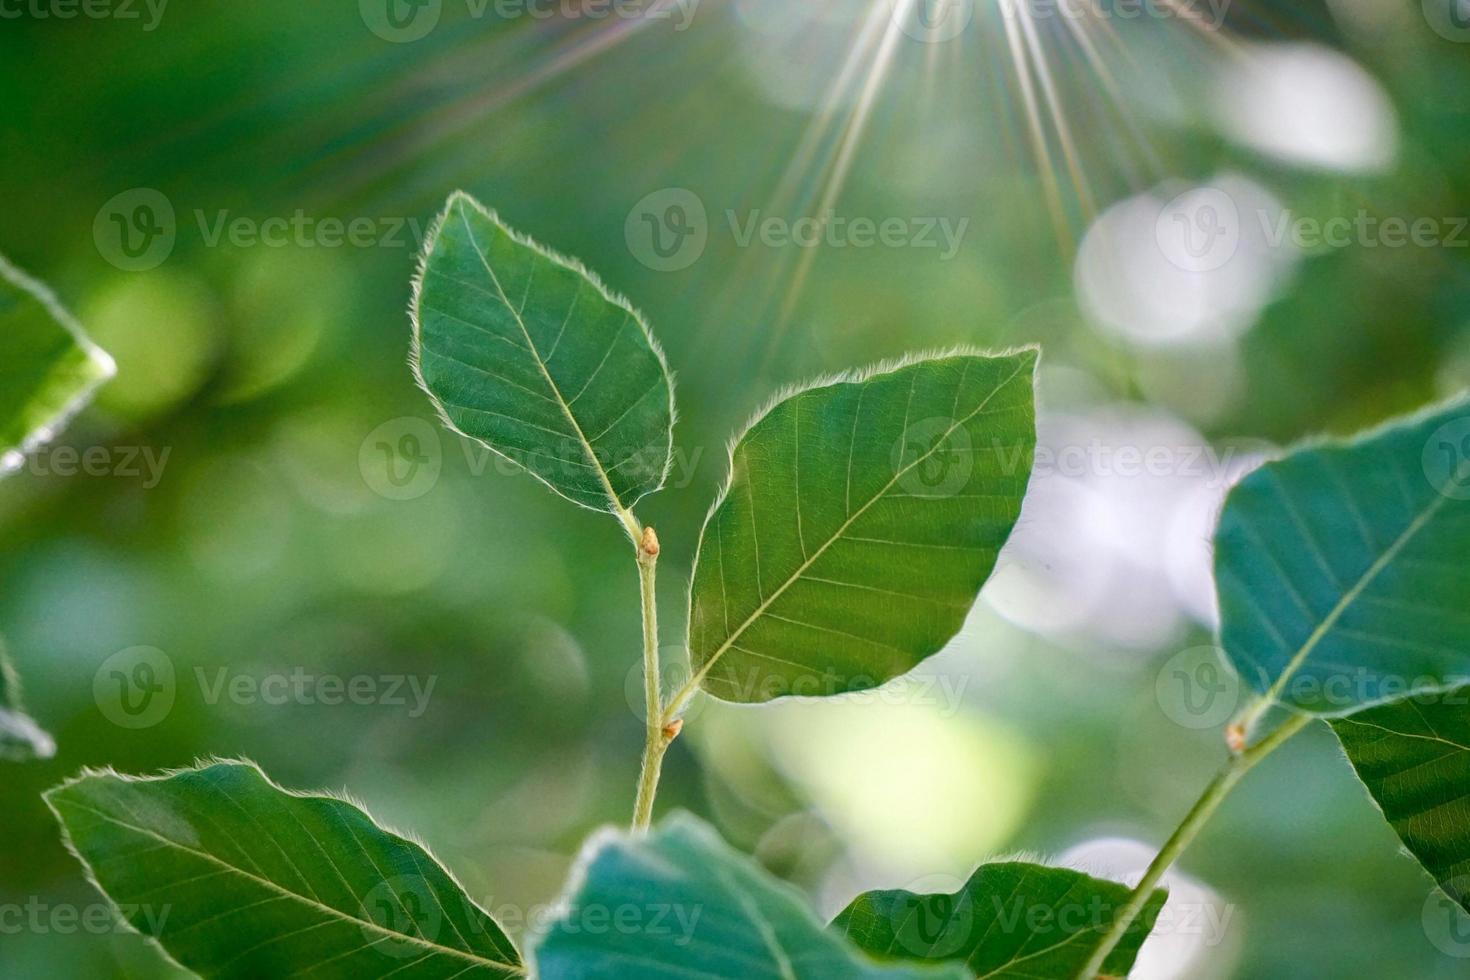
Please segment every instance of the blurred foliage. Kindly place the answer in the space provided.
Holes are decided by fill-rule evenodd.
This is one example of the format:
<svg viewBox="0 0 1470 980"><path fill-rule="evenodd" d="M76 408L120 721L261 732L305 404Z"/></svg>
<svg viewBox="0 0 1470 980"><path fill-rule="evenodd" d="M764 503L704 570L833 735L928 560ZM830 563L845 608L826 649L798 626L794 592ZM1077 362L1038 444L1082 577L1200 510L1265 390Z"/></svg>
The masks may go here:
<svg viewBox="0 0 1470 980"><path fill-rule="evenodd" d="M1297 214L1470 215L1470 49L1428 31L1415 5L1235 6L1228 22L1256 43L1319 41L1356 58L1391 101L1398 139L1394 165L1373 174L1291 165L1222 134L1208 106L1236 96L1215 73L1239 53L1175 22L1121 23L1107 53L1127 102L1109 102L1084 53L1055 22L1038 31L1070 118L1085 194L1069 178L1055 130L1046 131L1053 170L1037 166L999 17L980 11L959 57L902 42L849 158L827 115L846 121L861 96L826 101L869 5L706 0L689 27L477 17L455 2L422 41L390 44L366 28L355 4L168 5L160 21L25 16L0 22L1 251L48 284L119 362L120 375L61 441L109 451L105 476L71 472L44 453L0 485L0 626L26 683L28 706L60 744L55 760L3 770L0 906L86 907L99 901L63 848L39 792L87 764L150 772L210 755L251 757L286 786L348 788L388 825L413 828L513 932L554 897L585 833L630 815L639 747L636 575L615 522L569 511L530 478L499 472L485 453L441 432L439 482L411 501L373 492L379 426L430 413L405 364L415 234L460 185L551 246L581 258L647 313L679 378L673 485L638 508L662 536L666 657L681 646L692 544L723 471L726 435L779 385L926 346L1044 344L1042 403L1079 412L1122 403L1188 424L1219 445L1353 429L1470 384L1470 249L1351 247L1304 255L1240 337L1217 346L1142 346L1094 327L1076 294L1073 259L1096 213L1164 183L1243 174ZM955 682L949 711L870 706L784 705L763 714L702 703L669 758L659 808L689 807L836 911L864 887L900 887L1021 849L1050 854L1101 836L1161 840L1224 756L1218 731L1181 729L1162 709L1155 678L1176 651L1208 642L1208 626L1182 617L1147 649L1128 649L1083 626L1064 635L1023 631L983 600L961 637L925 671ZM1238 947L1219 948L1220 976L1281 977L1452 978L1464 968L1430 944L1420 922L1428 887L1321 731L1254 773L1185 862L1183 870L1237 906ZM831 204L843 215L966 217L970 227L953 261L923 249L741 249L724 212L798 216ZM135 936L54 928L9 928L0 943L0 975L167 977L162 960ZM233 677L295 672L436 678L429 706L235 703L206 697L220 667ZM690 188L711 214L708 251L686 271L654 272L625 243L629 211L650 192ZM161 266L134 273L109 261L93 236L100 209L138 187L161 191L176 212L177 242ZM174 708L153 727L126 728L109 719L105 660L138 645L163 650L177 673ZM209 243L222 211L231 219L371 219L372 247ZM890 774L939 743L939 762L889 800L856 790L865 769ZM810 779L800 751L815 733L854 752L836 785ZM1136 596L1154 587L1125 568L1116 585ZM917 827L930 847L918 854L896 843Z"/></svg>

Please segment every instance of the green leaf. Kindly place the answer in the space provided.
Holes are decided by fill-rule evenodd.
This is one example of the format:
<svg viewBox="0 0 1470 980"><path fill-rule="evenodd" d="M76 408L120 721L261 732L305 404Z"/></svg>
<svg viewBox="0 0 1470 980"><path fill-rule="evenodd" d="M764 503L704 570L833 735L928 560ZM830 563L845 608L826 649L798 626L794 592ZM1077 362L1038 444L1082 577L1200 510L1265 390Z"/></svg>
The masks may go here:
<svg viewBox="0 0 1470 980"><path fill-rule="evenodd" d="M1443 694L1403 699L1330 722L1356 772L1409 852L1420 862L1449 895L1470 913L1470 685Z"/></svg>
<svg viewBox="0 0 1470 980"><path fill-rule="evenodd" d="M46 287L26 276L0 255L0 477L20 467L26 454L53 437L69 417L88 400L96 386L114 374L111 357L88 341L78 326ZM0 759L15 761L54 756L55 741L22 711L18 679L4 650L0 648Z"/></svg>
<svg viewBox="0 0 1470 980"><path fill-rule="evenodd" d="M0 643L0 760L19 761L50 758L55 754L55 742L23 709L19 682L4 646Z"/></svg>
<svg viewBox="0 0 1470 980"><path fill-rule="evenodd" d="M1215 539L1222 645L1241 675L1265 698L1308 712L1327 715L1344 714L1418 690L1444 689L1470 677L1470 562L1470 405L1462 400L1395 423L1352 440L1311 445L1251 473L1229 494Z"/></svg>
<svg viewBox="0 0 1470 980"><path fill-rule="evenodd" d="M64 827L68 842L131 926L157 940L178 963L206 978L312 977L325 978L507 978L524 973L516 950L498 926L421 846L380 828L361 808L333 797L293 794L274 785L251 763L221 762L156 778L125 777L109 772L89 772L45 794Z"/></svg>
<svg viewBox="0 0 1470 980"><path fill-rule="evenodd" d="M689 646L696 675L707 692L728 701L760 702L786 695L827 695L871 688L908 671L956 635L1019 515L1035 449L1033 380L1038 351L1026 349L998 356L964 353L928 357L820 383L784 397L757 418L731 448L730 479L703 527L691 590Z"/></svg>
<svg viewBox="0 0 1470 980"><path fill-rule="evenodd" d="M114 364L109 356L87 340L77 324L44 286L26 276L0 255L0 474L19 466L24 455L49 439L89 398L96 386L114 374Z"/></svg>
<svg viewBox="0 0 1470 980"><path fill-rule="evenodd" d="M412 364L419 381L448 425L528 470L561 495L587 508L623 514L638 498L662 487L671 459L673 408L672 384L662 354L642 317L584 268L516 234L470 196L456 192L430 234L414 288Z"/></svg>
<svg viewBox="0 0 1470 980"><path fill-rule="evenodd" d="M981 865L961 889L953 894L917 894L903 890L869 892L857 898L833 923L833 928L859 947L878 957L937 962L963 962L975 975L993 980L1070 980L1078 974L1112 923L1115 910L1129 898L1129 889L1120 884L1093 878L1079 872L1024 863L1008 862ZM1156 891L1104 966L1105 976L1126 976L1168 897L1163 889Z"/></svg>
<svg viewBox="0 0 1470 980"><path fill-rule="evenodd" d="M685 813L675 813L649 835L634 836L605 832L590 840L557 915L531 950L535 973L542 980L744 980L957 980L967 975L959 969L877 965L822 926L792 887L778 881L723 843L712 829Z"/></svg>

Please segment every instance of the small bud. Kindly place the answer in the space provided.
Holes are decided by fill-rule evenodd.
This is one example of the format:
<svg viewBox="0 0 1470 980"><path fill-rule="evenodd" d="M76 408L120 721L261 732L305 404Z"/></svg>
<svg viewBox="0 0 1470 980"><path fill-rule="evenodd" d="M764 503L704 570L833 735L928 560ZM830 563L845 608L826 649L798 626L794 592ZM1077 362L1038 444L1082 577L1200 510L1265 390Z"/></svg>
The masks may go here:
<svg viewBox="0 0 1470 980"><path fill-rule="evenodd" d="M681 731L684 723L682 719L676 719L662 729L662 733L666 743L670 743L677 738Z"/></svg>
<svg viewBox="0 0 1470 980"><path fill-rule="evenodd" d="M657 557L660 551L660 545L659 540L652 526L645 526L643 532L640 544L640 549L643 554L649 557Z"/></svg>
<svg viewBox="0 0 1470 980"><path fill-rule="evenodd" d="M1238 755L1245 751L1246 747L1247 737L1245 726L1240 723L1232 723L1226 730L1226 739L1228 747L1233 754Z"/></svg>

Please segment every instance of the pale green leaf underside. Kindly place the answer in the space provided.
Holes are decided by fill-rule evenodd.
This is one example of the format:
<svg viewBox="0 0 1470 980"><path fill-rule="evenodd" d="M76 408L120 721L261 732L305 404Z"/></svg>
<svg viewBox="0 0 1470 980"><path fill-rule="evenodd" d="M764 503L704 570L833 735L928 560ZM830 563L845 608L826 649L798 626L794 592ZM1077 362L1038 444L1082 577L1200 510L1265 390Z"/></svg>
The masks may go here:
<svg viewBox="0 0 1470 980"><path fill-rule="evenodd" d="M832 928L860 948L880 958L962 963L981 980L1073 980L1113 921L1113 912L1128 899L1129 889L1117 883L1096 879L1075 871L1016 862L986 864L977 869L962 889L953 894L917 894L903 890L868 892L856 899L833 923ZM1104 965L1105 976L1127 976L1168 895L1158 889Z"/></svg>
<svg viewBox="0 0 1470 980"><path fill-rule="evenodd" d="M1038 353L1030 349L1003 355L958 354L914 361L899 368L807 389L780 401L739 438L732 452L730 481L702 533L691 591L689 641L692 662L707 692L729 701L759 702L790 694L823 695L870 688L904 673L944 646L958 632L1020 513L1035 451L1033 377Z"/></svg>
<svg viewBox="0 0 1470 980"><path fill-rule="evenodd" d="M640 315L576 264L516 235L467 194L455 193L429 239L415 295L413 360L421 383L450 425L524 467L569 500L592 509L619 512L662 485L670 459L673 411L671 382L664 361Z"/></svg>
<svg viewBox="0 0 1470 980"><path fill-rule="evenodd" d="M1470 416L1470 407L1462 400L1346 442L1315 445L1257 469L1230 492L1215 540L1222 645L1243 677L1262 695L1310 713L1343 714L1402 695L1407 690L1450 686L1470 677L1470 561L1470 501L1440 491L1424 461L1438 458L1432 442L1445 425ZM1463 454L1443 479L1470 482Z"/></svg>
<svg viewBox="0 0 1470 980"><path fill-rule="evenodd" d="M878 980L961 980L962 970L876 964L823 927L797 893L724 844L714 831L686 813L671 814L653 833L640 837L607 834L585 857L559 915L535 945L532 956L540 980Z"/></svg>
<svg viewBox="0 0 1470 980"><path fill-rule="evenodd" d="M27 761L39 758L48 758L55 753L55 741L26 714L21 703L19 683L4 647L0 644L0 761Z"/></svg>
<svg viewBox="0 0 1470 980"><path fill-rule="evenodd" d="M1404 699L1330 722L1357 773L1410 853L1425 867L1448 894L1470 912L1470 686L1428 699Z"/></svg>
<svg viewBox="0 0 1470 980"><path fill-rule="evenodd" d="M0 463L16 465L20 455L44 441L88 398L95 387L114 373L112 359L85 339L79 328L45 288L18 271L0 255Z"/></svg>
<svg viewBox="0 0 1470 980"><path fill-rule="evenodd" d="M383 830L358 807L331 797L294 795L274 786L254 765L219 763L165 777L138 779L107 773L85 775L46 794L71 844L108 897L124 911L133 927L157 940L177 962L206 978L306 977L488 980L522 975L517 951L505 935L421 846Z"/></svg>

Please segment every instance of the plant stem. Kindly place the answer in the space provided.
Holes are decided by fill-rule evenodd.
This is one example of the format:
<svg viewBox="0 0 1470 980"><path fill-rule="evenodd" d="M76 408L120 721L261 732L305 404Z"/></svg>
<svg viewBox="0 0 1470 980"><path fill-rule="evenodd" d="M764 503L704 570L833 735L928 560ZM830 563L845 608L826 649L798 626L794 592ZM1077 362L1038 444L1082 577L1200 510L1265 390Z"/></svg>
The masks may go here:
<svg viewBox="0 0 1470 980"><path fill-rule="evenodd" d="M637 561L639 572L643 629L643 667L645 686L646 735L633 822L634 831L644 831L649 827L664 755L677 732L665 727L662 721L656 598L656 567L660 546L652 527L645 527L638 539Z"/></svg>
<svg viewBox="0 0 1470 980"><path fill-rule="evenodd" d="M1256 765L1314 720L1312 715L1294 714L1272 733L1255 745L1234 756L1210 784L1162 848L1115 917L1108 932L1078 975L1077 980L1093 980L1137 919L1165 873L1192 843L1238 782Z"/></svg>

